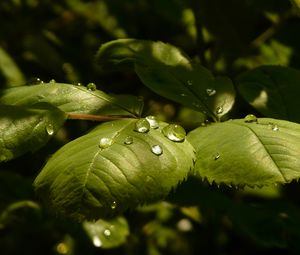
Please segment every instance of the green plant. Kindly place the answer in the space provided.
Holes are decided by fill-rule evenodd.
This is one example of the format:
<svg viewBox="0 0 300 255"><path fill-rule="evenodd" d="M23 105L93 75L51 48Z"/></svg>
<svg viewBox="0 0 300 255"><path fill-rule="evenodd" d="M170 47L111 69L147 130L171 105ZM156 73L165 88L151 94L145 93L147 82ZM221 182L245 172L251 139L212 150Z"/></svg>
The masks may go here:
<svg viewBox="0 0 300 255"><path fill-rule="evenodd" d="M300 236L299 200L300 138L299 89L300 77L297 46L288 47L281 43L293 33L293 24L298 22L299 3L295 0L285 3L250 1L243 3L233 0L226 4L221 1L172 1L173 7L164 12L166 1L153 1L153 6L143 1L125 1L121 4L113 1L96 1L92 3L65 0L63 4L9 1L9 4L0 4L7 13L17 8L24 17L23 9L39 9L42 29L32 28L22 35L24 43L17 49L23 52L25 64L2 46L0 36L0 78L7 83L0 92L0 246L5 254L19 254L20 248L13 245L16 241L30 254L44 253L47 246L50 254L180 254L229 254L233 251L240 254L283 252L290 254L298 253ZM152 36L140 36L150 17L144 18L139 26L129 18L134 2L137 13L146 14L152 8L158 11L158 20L152 17L153 27L162 26L158 31L147 30ZM40 78L31 79L24 85L27 76L17 67L23 65L30 70L28 62L33 63L43 77L48 72L56 78L44 83ZM73 32L65 33L69 28L60 26L74 20L88 31L74 44ZM48 22L44 9L53 15L64 9L61 21ZM288 35L278 39L274 35L290 24ZM95 61L91 62L92 48L100 44ZM161 40L171 36L170 44L151 40L157 36ZM101 41L91 24L101 26ZM11 43L15 41L13 30L4 39ZM86 80L96 80L83 86L80 80ZM146 39L123 39L129 35ZM183 14L180 24L174 17ZM218 5L225 13L220 13L213 5ZM258 18L260 27L254 27ZM29 28L33 21L28 17ZM181 46L187 53L172 44ZM181 37L176 37L180 27ZM252 248L243 252L244 246ZM55 80L67 80L61 84ZM33 245L32 238L39 240ZM168 26L176 28L174 33ZM106 82L111 88L103 86Z"/></svg>

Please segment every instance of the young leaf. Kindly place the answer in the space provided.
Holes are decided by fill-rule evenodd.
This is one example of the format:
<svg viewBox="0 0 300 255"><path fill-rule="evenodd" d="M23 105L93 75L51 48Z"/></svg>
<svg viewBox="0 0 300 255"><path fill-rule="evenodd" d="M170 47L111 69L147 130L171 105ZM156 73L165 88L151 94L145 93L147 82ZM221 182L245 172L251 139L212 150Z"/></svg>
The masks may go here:
<svg viewBox="0 0 300 255"><path fill-rule="evenodd" d="M112 215L133 207L141 203L151 202L164 197L177 183L185 178L193 164L193 148L186 140L174 141L174 136L179 137L177 132L167 138L162 132L162 127L167 125L161 122L159 128L151 128L145 118L140 120L120 120L102 124L88 134L81 137L67 144L53 155L36 179L34 184L37 193L44 198L48 205L59 212L80 220L85 219L96 219L102 216Z"/></svg>
<svg viewBox="0 0 300 255"><path fill-rule="evenodd" d="M200 127L194 130L188 135L188 139L194 147L196 151L196 156L195 171L199 173L201 177L206 177L209 182L224 183L230 185L239 185L260 186L281 183L288 183L295 179L300 179L300 125L292 122L265 118L257 119L257 123L253 118L252 122L248 119L236 120L215 124L205 127Z"/></svg>
<svg viewBox="0 0 300 255"><path fill-rule="evenodd" d="M158 94L182 104L195 110L203 112L214 119L219 119L231 109L234 103L235 93L231 80L224 77L215 77L205 68L199 65L193 64L189 58L182 52L174 46L160 42L156 42L130 39L120 39L102 45L97 54L97 60L100 65L105 66L123 66L126 64L134 64L135 71L143 83L152 90Z"/></svg>
<svg viewBox="0 0 300 255"><path fill-rule="evenodd" d="M264 115L268 117L283 119L296 122L300 122L300 116L299 109L300 105L299 100L300 86L299 88L300 80L300 71L292 68L277 66L262 66L244 73L237 78L238 90L247 102L248 102L255 108Z"/></svg>
<svg viewBox="0 0 300 255"><path fill-rule="evenodd" d="M65 120L65 114L57 108L45 103L41 103L30 107L6 105L0 105L0 162L7 161L23 154L29 151L35 151L47 143L50 138L56 133L63 124Z"/></svg>
<svg viewBox="0 0 300 255"><path fill-rule="evenodd" d="M101 219L93 223L87 221L83 222L83 226L95 247L108 248L112 248L117 247L125 243L128 235L129 235L129 227L127 221L124 217L118 217L113 219L105 220Z"/></svg>
<svg viewBox="0 0 300 255"><path fill-rule="evenodd" d="M129 95L125 97L113 96L108 95L92 86L91 87L77 86L69 84L65 84L50 82L32 86L25 86L4 90L0 99L0 103L16 105L31 105L40 102L46 102L56 106L64 112L73 113L91 114L137 116L141 115L142 106L142 102L135 97Z"/></svg>

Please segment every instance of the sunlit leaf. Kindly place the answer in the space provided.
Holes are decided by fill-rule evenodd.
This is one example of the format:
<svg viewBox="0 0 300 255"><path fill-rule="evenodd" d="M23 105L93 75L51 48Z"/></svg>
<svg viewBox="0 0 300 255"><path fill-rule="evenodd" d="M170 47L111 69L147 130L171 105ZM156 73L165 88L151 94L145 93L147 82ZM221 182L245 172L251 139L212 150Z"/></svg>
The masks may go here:
<svg viewBox="0 0 300 255"><path fill-rule="evenodd" d="M158 94L167 98L204 113L214 119L219 119L231 109L234 102L235 92L231 80L225 77L215 77L205 68L192 62L182 51L171 45L160 42L147 41L130 39L122 39L109 42L102 45L97 55L97 60L99 64L105 67L115 67L133 64L136 72L139 77L144 84Z"/></svg>
<svg viewBox="0 0 300 255"><path fill-rule="evenodd" d="M161 123L159 129L150 128L149 123L144 119L139 120L120 120L102 124L88 134L81 137L67 144L53 155L36 179L34 184L37 192L45 201L51 207L58 213L65 214L80 220L85 218L97 219L102 216L111 215L121 212L136 205L158 200L167 195L170 190L186 177L193 164L193 147L186 141L173 141L173 137L167 138L162 132L162 128L167 124Z"/></svg>
<svg viewBox="0 0 300 255"><path fill-rule="evenodd" d="M230 185L241 185L258 186L269 185L277 183L287 183L300 178L300 125L292 122L265 118L262 118L255 121L236 120L215 124L205 127L200 127L189 133L188 139L194 147L196 151L196 156L195 171L203 177L207 178L209 182L224 183Z"/></svg>
<svg viewBox="0 0 300 255"><path fill-rule="evenodd" d="M0 162L9 160L30 151L34 152L42 146L46 144L51 137L56 133L63 124L65 120L65 114L57 108L48 104L41 103L31 107L27 107L7 105L0 105Z"/></svg>
<svg viewBox="0 0 300 255"><path fill-rule="evenodd" d="M25 86L4 90L0 99L0 103L16 105L31 105L40 102L46 102L56 106L64 112L73 113L93 114L112 115L126 115L133 116L141 114L142 106L142 102L135 97L129 95L125 97L117 96L111 96L99 90L96 90L95 85L89 87L70 85L72 84L65 84L53 82L45 83L39 85Z"/></svg>

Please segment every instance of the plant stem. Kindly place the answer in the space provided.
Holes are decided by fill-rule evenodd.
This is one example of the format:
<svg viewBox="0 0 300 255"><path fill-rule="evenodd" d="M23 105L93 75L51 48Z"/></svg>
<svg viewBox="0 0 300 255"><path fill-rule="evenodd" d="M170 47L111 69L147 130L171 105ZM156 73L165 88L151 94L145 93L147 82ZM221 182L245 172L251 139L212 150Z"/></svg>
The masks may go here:
<svg viewBox="0 0 300 255"><path fill-rule="evenodd" d="M130 118L135 118L131 116L117 115L101 115L83 114L71 113L67 113L67 119L87 120L88 120L100 122L103 122L115 120Z"/></svg>

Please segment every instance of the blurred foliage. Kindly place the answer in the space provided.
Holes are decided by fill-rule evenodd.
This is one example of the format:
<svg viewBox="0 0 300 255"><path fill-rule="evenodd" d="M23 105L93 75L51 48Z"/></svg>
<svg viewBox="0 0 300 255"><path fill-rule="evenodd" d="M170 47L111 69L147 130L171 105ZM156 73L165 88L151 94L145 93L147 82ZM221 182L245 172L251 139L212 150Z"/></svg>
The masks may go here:
<svg viewBox="0 0 300 255"><path fill-rule="evenodd" d="M265 64L272 64L300 68L300 18L298 0L249 0L245 1L199 0L63 0L59 1L41 0L8 0L0 2L0 89L21 85L37 77L47 82L53 78L59 82L87 84L94 81L99 89L120 94L128 93L144 97L146 113L156 115L162 120L183 123L190 130L203 121L200 114L199 118L191 111L156 95L142 85L132 72L106 72L95 65L94 57L100 45L113 39L128 38L159 40L180 47L194 60L209 68L215 75L226 74L233 77L244 71ZM120 245L111 249L103 249L94 245L82 225L48 214L46 207L35 197L31 183L49 156L63 144L82 134L95 124L84 121L68 122L48 145L37 152L0 165L0 253L4 255L29 254L145 254L149 255L172 254L278 254L300 254L300 213L299 184L295 183L282 187L272 187L254 192L211 186L193 179L179 187L167 200L172 203L164 202L139 208L126 213L130 234L122 237ZM234 112L236 117L256 112L240 99Z"/></svg>

